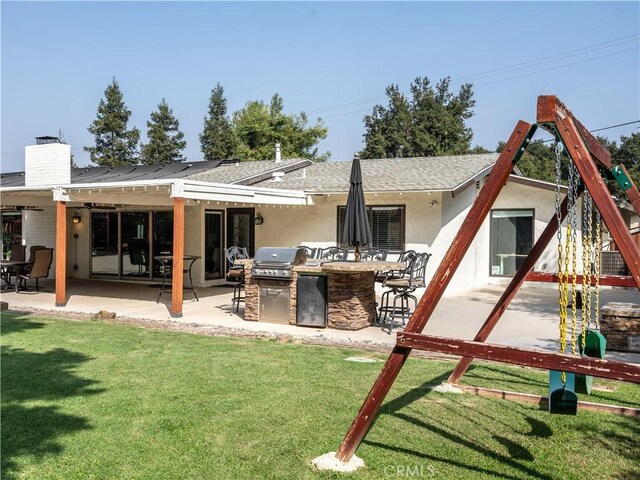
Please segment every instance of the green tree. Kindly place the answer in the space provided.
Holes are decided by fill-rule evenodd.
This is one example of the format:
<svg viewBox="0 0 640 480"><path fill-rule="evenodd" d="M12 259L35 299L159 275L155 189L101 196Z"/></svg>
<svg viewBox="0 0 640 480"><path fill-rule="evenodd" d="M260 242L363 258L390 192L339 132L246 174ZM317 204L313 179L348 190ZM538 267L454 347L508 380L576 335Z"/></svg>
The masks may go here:
<svg viewBox="0 0 640 480"><path fill-rule="evenodd" d="M402 93L397 85L391 85L384 91L388 99L388 106L376 105L371 114L364 117L365 132L364 134L365 146L362 152L363 158L382 158L463 154L473 151L480 151L481 147L471 148L472 131L465 123L473 114L472 109L475 105L471 84L463 84L456 95L449 91L450 81L449 76L441 80L433 87L427 77L417 77L410 85L411 99Z"/></svg>
<svg viewBox="0 0 640 480"><path fill-rule="evenodd" d="M117 82L114 77L112 83L108 85L105 91L105 99L101 99L98 106L97 117L92 124L88 127L88 131L95 136L95 146L84 147L85 151L89 152L91 161L101 166L133 165L138 163L139 155L139 143L140 133L137 128L128 129L127 125L132 112L126 108L123 97Z"/></svg>
<svg viewBox="0 0 640 480"><path fill-rule="evenodd" d="M175 117L172 110L163 97L158 107L157 111L151 113L150 119L147 123L147 136L150 142L142 146L142 163L147 164L164 164L184 161L185 159L182 152L186 146L186 141L184 141L184 135L179 128L179 122Z"/></svg>
<svg viewBox="0 0 640 480"><path fill-rule="evenodd" d="M235 150L233 130L229 119L227 115L227 104L224 94L224 90L221 84L217 83L211 94L208 112L208 117L204 117L204 128L200 137L201 149L203 153L204 159L208 161L232 158Z"/></svg>
<svg viewBox="0 0 640 480"><path fill-rule="evenodd" d="M275 143L280 143L282 156L286 158L299 157L306 158L316 161L325 161L330 155L329 151L319 155L317 144L321 139L327 138L327 129L319 118L314 125L309 125L307 117L305 113L289 115L285 114L283 100L278 94L274 94L269 105L261 101L251 101L233 115L233 126L236 142L236 157L243 161L260 160L273 158L274 154Z"/></svg>

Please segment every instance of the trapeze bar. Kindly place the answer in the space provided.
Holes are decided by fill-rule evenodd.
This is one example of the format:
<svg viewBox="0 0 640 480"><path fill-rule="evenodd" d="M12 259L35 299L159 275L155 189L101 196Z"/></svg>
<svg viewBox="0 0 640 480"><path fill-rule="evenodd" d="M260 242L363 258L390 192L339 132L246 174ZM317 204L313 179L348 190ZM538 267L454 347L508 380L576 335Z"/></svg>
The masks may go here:
<svg viewBox="0 0 640 480"><path fill-rule="evenodd" d="M500 345L413 333L399 332L397 336L397 346L447 354L470 357L499 362L526 366L546 370L552 369L635 383L640 383L640 365L631 364L588 357L581 357L556 353L535 351Z"/></svg>

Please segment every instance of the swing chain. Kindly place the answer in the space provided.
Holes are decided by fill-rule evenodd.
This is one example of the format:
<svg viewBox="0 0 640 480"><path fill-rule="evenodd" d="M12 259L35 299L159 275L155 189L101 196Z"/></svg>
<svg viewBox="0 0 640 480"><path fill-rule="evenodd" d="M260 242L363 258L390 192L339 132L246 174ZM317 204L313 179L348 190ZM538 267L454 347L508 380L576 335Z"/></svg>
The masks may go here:
<svg viewBox="0 0 640 480"><path fill-rule="evenodd" d="M571 353L576 356L577 334L577 268L577 228L578 226L576 202L577 204L577 191L580 178L577 168L572 162L568 163L570 167L569 184L570 195L569 202L571 205L569 210L571 219L571 253L572 261L571 265L572 287L572 302L571 331ZM567 250L569 250L569 244L567 244Z"/></svg>
<svg viewBox="0 0 640 480"><path fill-rule="evenodd" d="M556 138L555 148L556 160L555 164L556 176L555 203L557 222L558 226L557 230L558 248L558 291L559 313L560 347L560 352L564 353L566 349L566 329L567 313L568 261L568 255L564 256L561 220L562 220L560 199L561 195L561 187L560 183L562 171L562 161L561 156L563 149L563 144ZM570 224L567 222L567 239L569 238ZM564 374L562 380L564 382Z"/></svg>
<svg viewBox="0 0 640 480"><path fill-rule="evenodd" d="M581 314L581 350L584 351L586 347L586 336L588 327L591 321L591 303L592 297L591 293L592 285L592 267L593 263L592 252L593 248L592 241L592 230L593 226L592 207L592 198L587 190L583 195L582 222L582 246L583 250L582 255L583 271L582 282L583 302Z"/></svg>
<svg viewBox="0 0 640 480"><path fill-rule="evenodd" d="M596 206L595 212L596 216L595 221L596 225L595 254L595 261L594 259L595 267L595 288L594 311L594 316L596 327L599 331L600 327L600 286L601 264L602 237L601 230L601 216L599 211Z"/></svg>

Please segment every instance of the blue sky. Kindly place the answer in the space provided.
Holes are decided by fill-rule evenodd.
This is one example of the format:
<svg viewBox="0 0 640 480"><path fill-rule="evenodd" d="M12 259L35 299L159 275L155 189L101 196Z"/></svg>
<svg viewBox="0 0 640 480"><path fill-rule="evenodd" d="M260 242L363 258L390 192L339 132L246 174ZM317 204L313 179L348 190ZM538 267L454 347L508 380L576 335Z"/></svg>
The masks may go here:
<svg viewBox="0 0 640 480"><path fill-rule="evenodd" d="M211 90L218 81L224 86L230 114L255 98L267 101L275 91L283 97L286 113L308 112L312 121L320 114L329 129L328 138L320 143L320 151L332 151L332 160L348 160L362 147L363 117L378 102L385 102L384 88L395 82L406 92L414 77L427 76L434 81L450 75L456 90L462 81L473 82L476 100L475 115L468 123L474 131L474 142L492 149L509 135L518 119L535 121L536 97L541 94L557 94L586 126L593 129L640 119L640 4L636 2L550 2L528 3L504 2L393 2L292 2L284 3L158 2L1 2L1 108L2 172L24 168L24 148L38 135L55 135L61 129L79 164L88 164L88 156L81 148L94 142L86 127L95 119L97 105L112 77L117 78L132 116L130 124L140 128L146 141L146 120L164 96L179 120L188 144L185 154L190 161L202 160L198 141ZM602 132L613 138L639 130L637 124ZM482 77L473 75L514 66ZM519 65L541 59L537 64ZM574 52L554 59L548 57Z"/></svg>

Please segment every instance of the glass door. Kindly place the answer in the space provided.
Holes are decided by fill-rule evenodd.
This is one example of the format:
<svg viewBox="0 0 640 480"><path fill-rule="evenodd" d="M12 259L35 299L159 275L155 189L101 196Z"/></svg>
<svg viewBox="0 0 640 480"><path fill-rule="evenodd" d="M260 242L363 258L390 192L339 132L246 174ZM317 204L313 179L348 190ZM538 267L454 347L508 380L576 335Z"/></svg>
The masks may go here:
<svg viewBox="0 0 640 480"><path fill-rule="evenodd" d="M212 280L224 278L224 262L223 239L223 228L224 224L223 217L223 212L219 211L213 211L207 210L205 213L205 280Z"/></svg>
<svg viewBox="0 0 640 480"><path fill-rule="evenodd" d="M255 226L254 222L255 208L233 208L227 210L227 247L236 246L247 249L250 257L253 257L255 246Z"/></svg>
<svg viewBox="0 0 640 480"><path fill-rule="evenodd" d="M161 264L157 261L153 261L153 257L160 255L171 255L173 252L173 211L154 211L152 214L153 238L151 258L153 266L153 276L157 278L162 278L163 272L161 268Z"/></svg>
<svg viewBox="0 0 640 480"><path fill-rule="evenodd" d="M121 212L121 227L122 231L121 246L122 272L122 277L145 277L149 276L149 268L150 264L149 251L149 212Z"/></svg>
<svg viewBox="0 0 640 480"><path fill-rule="evenodd" d="M118 212L91 212L91 273L97 275L104 275L115 276L119 275L118 222Z"/></svg>

